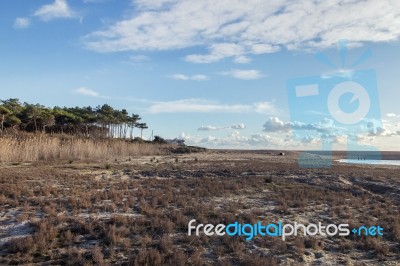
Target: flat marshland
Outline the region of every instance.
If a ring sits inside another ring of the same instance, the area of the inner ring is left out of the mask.
[[[286,152],[285,156],[279,156],[277,152],[245,151],[207,151],[184,154],[172,154],[166,147],[152,146],[137,147],[137,152],[129,153],[124,145],[115,150],[108,143],[109,150],[98,153],[94,151],[82,156],[84,145],[80,144],[82,151],[53,154],[51,149],[35,158],[19,158],[18,152],[9,151],[7,159],[1,163],[0,182],[0,264],[97,265],[293,265],[398,265],[400,257],[400,170],[393,166],[364,166],[336,164],[330,169],[300,169],[297,165],[298,152]],[[259,221],[270,223],[281,221],[289,223],[348,223],[352,226],[369,225],[378,225],[384,228],[384,235],[380,237],[349,236],[345,237],[305,237],[301,234],[283,241],[278,237],[258,237],[246,242],[245,237],[187,236],[187,224],[192,219],[196,219],[198,223],[227,224],[231,222],[252,223]]]

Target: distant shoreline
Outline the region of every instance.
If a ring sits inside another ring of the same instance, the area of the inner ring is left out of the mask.
[[[323,155],[324,153],[328,154],[329,152],[324,151],[310,150],[289,150],[275,149],[277,150],[271,149],[256,149],[258,150],[250,149],[213,149],[207,148],[207,150],[221,152],[225,152],[229,153],[234,152],[247,153],[251,153],[271,155],[275,155],[279,156],[280,153],[285,153],[285,156],[298,156],[301,152],[312,153],[318,153]],[[356,155],[365,155],[366,157],[372,152],[368,151],[346,151],[343,150],[339,151],[332,151],[333,159],[346,159],[349,153]],[[382,161],[383,160],[400,160],[400,151],[380,151]]]

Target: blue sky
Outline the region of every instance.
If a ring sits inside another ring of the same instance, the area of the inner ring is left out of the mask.
[[[365,69],[373,69],[376,73],[379,101],[372,99],[371,105],[379,105],[381,121],[368,124],[358,131],[350,134],[361,142],[368,143],[387,150],[399,150],[400,130],[399,84],[400,54],[400,4],[389,0],[377,1],[358,1],[336,0],[324,2],[278,0],[273,2],[258,0],[241,1],[179,0],[6,0],[0,2],[0,99],[14,98],[33,103],[38,102],[47,106],[95,106],[106,103],[141,115],[150,128],[144,135],[148,137],[153,129],[156,134],[167,138],[182,137],[190,144],[222,148],[302,148],[316,148],[327,135],[320,135],[322,126],[336,148],[344,147],[349,133],[338,131],[329,114],[321,114],[318,121],[293,121],[295,106],[289,106],[286,84],[288,80],[299,77],[326,77],[334,73],[351,73]],[[339,40],[347,40],[348,50],[345,65],[340,64]],[[296,122],[310,124],[297,128],[305,129],[302,139],[294,138],[290,130]],[[352,63],[368,49],[373,55],[360,65],[352,67]],[[323,52],[337,67],[329,66],[316,59],[316,54]],[[326,99],[315,99],[319,103],[325,103]],[[315,104],[315,110],[309,110],[317,112],[320,104]]]

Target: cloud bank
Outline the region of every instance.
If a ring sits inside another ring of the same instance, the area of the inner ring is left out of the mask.
[[[345,0],[317,1],[301,0],[297,1],[285,0],[268,1],[260,0],[222,0],[218,1],[208,0],[136,0],[132,2],[133,11],[131,16],[109,25],[86,36],[84,40],[87,47],[94,50],[104,52],[150,50],[171,50],[194,47],[203,47],[205,52],[185,55],[185,60],[197,63],[212,63],[229,57],[236,62],[242,63],[249,62],[248,56],[275,52],[284,49],[292,50],[313,49],[322,49],[333,46],[341,39],[349,40],[349,45],[357,45],[368,42],[385,42],[398,40],[400,35],[400,2],[389,0]],[[46,19],[52,19],[51,5],[36,12]],[[59,14],[70,15],[62,9],[66,1],[56,0],[54,5],[60,7]]]

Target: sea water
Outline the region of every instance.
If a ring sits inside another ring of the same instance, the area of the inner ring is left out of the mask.
[[[367,160],[349,159],[339,159],[341,160],[337,160],[342,163],[355,164],[360,164],[377,165],[395,165],[400,166],[400,160]]]

